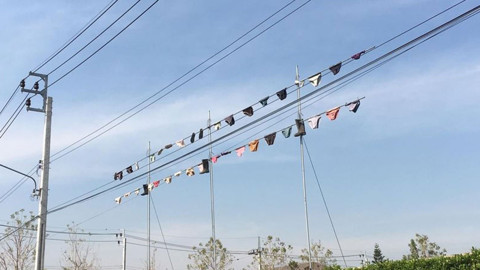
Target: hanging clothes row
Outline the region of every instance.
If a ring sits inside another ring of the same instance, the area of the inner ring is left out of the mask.
[[[157,187],[162,182],[168,184],[172,183],[173,179],[180,176],[184,173],[190,177],[195,175],[195,167],[197,167],[199,174],[209,173],[209,159],[202,159],[201,163],[196,165],[176,172],[172,175],[170,175],[160,180],[156,180],[149,184],[144,184],[142,187],[115,198],[116,203],[120,204],[123,198],[129,197],[132,193],[143,196],[148,195],[150,191]],[[268,147],[269,146],[274,145],[277,133],[281,132],[285,138],[289,138],[291,134],[291,130],[294,125],[291,125],[257,139],[255,139],[244,145],[239,146],[232,150],[224,151],[217,155],[213,155],[211,158],[212,163],[217,163],[220,158],[230,154],[234,151],[238,157],[242,157],[247,149],[251,152],[258,152],[260,141],[264,140]],[[297,132],[295,136],[307,135],[306,134],[304,122],[307,121],[311,129],[317,129],[322,115],[326,115],[331,121],[336,120],[341,107],[348,107],[350,111],[356,113],[360,105],[361,98],[347,103],[308,118],[306,120],[296,119]]]
[[[305,87],[305,81],[307,81],[315,87],[316,87],[320,84],[322,77],[322,73],[327,73],[329,72],[336,76],[340,72],[342,65],[351,61],[360,59],[361,56],[372,49],[368,50],[364,50],[355,54],[348,59],[331,66],[327,69],[321,71],[303,80],[295,80],[294,84],[284,88],[271,95],[264,98],[240,111],[226,117],[221,121],[214,122],[213,124],[204,128],[200,128],[198,132],[192,132],[192,134],[184,139],[178,140],[174,143],[165,145],[156,152],[147,157],[150,162],[155,162],[157,156],[161,155],[163,151],[169,149],[175,144],[178,148],[186,147],[185,140],[189,140],[190,144],[192,144],[199,140],[203,139],[203,131],[213,128],[214,132],[221,129],[223,120],[228,126],[233,126],[235,123],[235,117],[238,113],[250,117],[254,115],[254,107],[258,104],[260,104],[259,109],[268,105],[269,98],[274,97],[281,101],[287,98],[288,94],[287,90],[294,86],[301,88]],[[135,171],[131,165],[120,171],[114,173],[114,180],[122,180],[124,171],[128,174],[132,173]],[[138,163],[144,160],[143,159],[134,163],[134,167],[138,169]]]

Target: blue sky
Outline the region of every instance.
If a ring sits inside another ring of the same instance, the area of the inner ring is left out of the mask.
[[[477,121],[480,71],[477,28],[480,19],[476,16],[419,46],[351,84],[304,109],[306,118],[365,95],[356,115],[343,108],[334,122],[323,117],[318,130],[307,129],[306,141],[335,224],[345,254],[371,253],[376,242],[386,256],[395,260],[408,252],[408,241],[417,233],[426,234],[450,253],[462,253],[478,245],[480,213],[476,207],[480,187],[477,172],[480,149],[477,139],[480,132]],[[144,157],[150,140],[153,151],[205,127],[209,110],[214,121],[218,121],[293,83],[297,64],[304,78],[388,39],[456,3],[452,1],[313,1],[222,61],[139,114],[51,165],[49,208],[112,181],[113,173]],[[159,1],[149,12],[85,64],[49,89],[49,95],[53,97],[52,154],[57,152],[153,94],[199,63],[231,42],[284,5],[289,1],[249,1],[169,2]],[[278,135],[273,147],[261,142],[257,153],[247,152],[241,159],[233,155],[222,157],[214,167],[217,235],[230,250],[244,251],[256,247],[256,236],[275,235],[294,246],[294,255],[306,245],[298,140]],[[0,11],[0,101],[4,104],[20,80],[72,36],[109,2],[99,1],[30,3],[26,1],[3,2]],[[206,241],[211,234],[209,175],[197,175],[191,178],[183,176],[154,190],[153,198],[167,242],[191,246]],[[117,231],[121,229],[144,238],[146,229],[146,201],[144,197],[133,197],[116,206],[113,199],[142,185],[144,179],[48,216],[48,229],[57,230],[74,221],[87,231]],[[43,115],[24,111],[0,142],[0,163],[27,173],[41,158]],[[340,254],[307,156],[306,169],[311,238]],[[471,0],[342,68],[340,76],[473,7],[476,3]],[[49,72],[96,35],[134,2],[120,1],[108,13],[58,57],[38,72]],[[50,76],[51,82],[58,78],[104,43],[153,1],[143,1],[129,14],[70,63]],[[0,205],[0,222],[5,223],[11,213],[21,208],[37,212],[37,203],[28,198],[33,186],[28,181]],[[218,153],[293,124],[293,115],[270,128],[265,128],[279,118],[214,147],[213,152]],[[95,243],[102,265],[121,265],[121,247],[113,243]],[[152,174],[154,181],[197,163],[209,153],[202,150],[199,155]],[[295,99],[290,94],[285,101],[277,102],[213,136],[217,138]],[[48,241],[46,266],[58,266],[64,243]],[[143,266],[146,250],[135,246],[128,255],[129,266]],[[2,194],[20,179],[18,175],[2,170],[0,188]],[[175,269],[185,269],[187,253],[171,251]],[[8,110],[0,116],[2,126],[24,96],[17,95]],[[170,268],[165,251],[160,249],[156,254],[161,268]],[[296,1],[267,24],[269,25],[303,3]],[[161,240],[158,224],[152,213],[152,238]],[[189,147],[155,163],[159,165],[194,148]],[[238,254],[235,268],[243,267],[251,260]],[[305,86],[301,94],[312,92],[313,86]],[[337,77],[324,76],[323,85]],[[41,104],[36,97],[31,103]]]

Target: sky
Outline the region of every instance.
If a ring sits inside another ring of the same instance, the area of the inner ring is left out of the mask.
[[[236,123],[212,134],[213,141],[295,100],[296,92],[291,92],[285,100],[272,102],[260,110],[259,100],[293,84],[297,65],[302,80],[361,51],[374,47],[451,6],[458,1],[295,1],[263,24],[180,80],[178,78],[222,49],[291,1],[160,1],[115,39],[82,65],[50,87],[47,92],[53,99],[51,152],[55,154],[160,91],[160,95],[173,91],[102,135],[51,163],[48,208],[52,209],[95,189],[108,191],[94,198],[48,215],[47,230],[63,231],[73,222],[86,232],[117,232],[124,230],[132,236],[127,258],[128,268],[143,267],[146,259],[145,242],[132,237],[147,238],[147,198],[133,195],[116,204],[115,198],[142,186],[148,179],[143,176],[115,189],[118,185],[146,172],[148,147],[154,152],[207,126],[210,113],[213,124],[251,105],[256,109],[252,118],[236,116]],[[336,255],[340,253],[311,164],[314,168],[345,255],[372,254],[376,242],[387,258],[398,259],[409,252],[408,243],[417,233],[426,235],[451,254],[467,252],[479,243],[480,212],[477,206],[480,187],[477,170],[480,157],[478,114],[480,63],[478,26],[480,17],[473,17],[412,49],[364,76],[329,94],[303,104],[302,115],[306,118],[363,97],[359,110],[355,114],[342,107],[336,120],[332,122],[323,116],[317,130],[306,126],[305,149],[305,175],[311,242],[320,242]],[[246,150],[242,158],[232,154],[220,158],[213,168],[216,237],[230,250],[243,252],[257,247],[257,236],[263,241],[270,234],[293,246],[292,255],[298,255],[307,245],[299,140],[293,136],[287,139],[278,133],[274,144],[268,147],[262,136],[294,124],[296,107],[285,113],[268,118],[252,129],[245,129],[214,144],[212,150],[215,155],[261,138],[257,153]],[[41,3],[25,1],[0,1],[0,102],[3,107],[18,83],[73,36],[111,1],[50,1]],[[181,176],[152,190],[151,225],[152,240],[162,241],[161,226],[166,242],[190,247],[206,242],[212,233],[210,177],[197,171],[194,177]],[[24,109],[0,141],[0,163],[27,174],[42,157],[44,115]],[[321,87],[474,7],[475,1],[467,0],[451,10],[345,65],[337,75],[327,74],[322,78]],[[176,146],[164,151],[150,167],[170,164],[151,172],[151,181],[158,180],[195,165],[208,156],[207,146],[181,162],[167,163],[208,142],[208,137],[180,149]],[[49,73],[85,45],[132,5],[134,1],[119,1],[88,30],[38,72]],[[49,76],[49,81],[54,82],[109,40],[154,1],[142,1],[82,52]],[[0,224],[6,224],[11,213],[21,209],[38,212],[38,202],[29,198],[34,185],[27,181],[0,203]],[[103,269],[121,265],[122,247],[115,242],[90,242]],[[50,269],[59,269],[66,243],[47,239],[45,265]],[[22,178],[19,174],[0,169],[0,197]],[[174,269],[186,269],[189,252],[170,250]],[[0,118],[2,127],[26,95],[18,92]],[[141,169],[114,182],[113,174],[140,160]],[[155,253],[159,269],[171,269],[166,250],[161,246]],[[252,260],[248,255],[236,254],[234,267],[239,270]],[[116,241],[115,236],[89,236],[90,241]],[[300,93],[305,95],[317,89],[307,83]],[[32,107],[41,106],[41,97],[32,97]],[[65,235],[51,234],[50,239],[66,239]],[[33,85],[35,78],[25,80],[28,87]],[[359,265],[356,258],[348,265]]]

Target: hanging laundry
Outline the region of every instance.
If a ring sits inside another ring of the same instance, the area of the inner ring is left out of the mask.
[[[148,186],[148,190],[150,191],[154,189],[154,187],[153,183],[149,183]]]
[[[316,87],[318,86],[321,80],[322,76],[321,72],[320,72],[316,74],[308,78],[308,79],[313,86]]]
[[[203,130],[202,127],[199,131],[199,137],[198,135],[199,139],[201,139],[203,138]]]
[[[262,106],[266,106],[268,103],[269,96],[268,96],[264,98],[259,101]]]
[[[216,131],[220,129],[221,127],[221,122],[218,122],[214,124],[214,128]]]
[[[114,180],[122,180],[123,178],[123,173],[121,170],[120,172],[116,172],[114,175]]]
[[[306,135],[305,127],[303,119],[295,119],[295,123],[297,128],[297,133],[294,134],[295,137]]]
[[[148,184],[143,184],[143,193],[139,195],[144,196],[149,194]]]
[[[157,180],[153,182],[153,184],[155,188],[159,186],[160,182],[160,180]]]
[[[302,87],[304,86],[304,80],[300,81],[299,80],[295,80],[295,85],[296,85],[301,88]]]
[[[193,132],[190,139],[190,143],[194,143],[195,139],[195,132]]]
[[[243,146],[234,150],[236,151],[234,152],[237,152],[237,156],[241,157],[243,154],[244,151],[245,153],[245,146]]]
[[[125,198],[126,198],[130,196],[131,192],[128,192],[123,195]]]
[[[234,125],[235,124],[235,120],[233,115],[231,115],[229,116],[224,119],[226,123],[230,126]]]
[[[291,133],[292,127],[291,125],[290,127],[288,127],[282,130],[282,134],[283,134],[285,138],[289,138]]]
[[[133,170],[132,166],[130,166],[126,168],[126,172],[130,174],[131,172],[132,174]]]
[[[227,152],[223,152],[222,151],[221,156],[225,156],[226,155],[231,154],[231,151],[225,151]]]
[[[365,50],[362,51],[358,53],[357,53],[351,57],[352,59],[356,60],[361,59],[359,58],[363,55],[361,54],[365,54]]]
[[[248,145],[251,152],[256,152],[258,149],[259,140],[257,139],[255,140],[250,142]]]
[[[215,156],[211,156],[213,157],[211,159],[213,163],[216,163],[217,162],[219,157],[221,156],[219,155]]]
[[[349,104],[349,110],[355,113],[356,113],[356,112],[358,109],[360,105],[360,101],[358,100]]]
[[[170,184],[172,180],[172,176],[171,176],[164,178],[165,183]]]
[[[179,171],[175,173],[174,174],[175,177],[179,177],[181,175],[182,171]]]
[[[329,68],[333,75],[335,75],[339,73],[342,65],[342,62],[337,63],[339,64],[334,65]]]
[[[287,96],[287,88],[285,88],[281,90],[276,93],[278,97],[280,100],[284,100]]]
[[[163,153],[163,148],[159,150],[158,149],[157,155],[161,155],[162,151]]]
[[[269,145],[273,145],[275,140],[276,134],[276,132],[275,132],[273,133],[272,133],[268,135],[267,134],[264,138],[268,146]]]
[[[155,162],[155,154],[151,154],[153,155],[150,155],[150,162]]]
[[[177,140],[176,144],[179,148],[180,146],[180,148],[185,146],[184,140],[183,139],[178,141]]]
[[[135,195],[138,195],[140,192],[140,188],[138,188],[134,191]]]
[[[314,116],[308,119],[309,126],[313,129],[317,129],[319,124],[319,122],[321,118],[321,116],[319,115],[315,116]]]
[[[337,107],[335,108],[330,110],[326,112],[326,116],[331,120],[335,120],[339,112],[340,108],[341,107]]]
[[[198,169],[200,172],[200,174],[202,174],[210,172],[210,170],[208,168],[208,159],[202,159],[202,162],[199,166],[198,164]]]
[[[137,161],[135,164],[135,170],[139,170],[139,165]]]
[[[195,173],[193,168],[190,168],[186,169],[186,175],[189,176],[194,176],[195,174]]]
[[[243,113],[247,116],[252,116],[254,113],[252,106],[249,107],[244,109],[243,108]]]
[[[164,148],[167,149],[171,148],[173,145],[171,144],[167,144],[167,146],[166,144]]]
[[[120,204],[122,199],[121,195],[120,197],[115,198],[115,202],[118,204]]]

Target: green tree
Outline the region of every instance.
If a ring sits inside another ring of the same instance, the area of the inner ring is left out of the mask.
[[[216,263],[216,269],[220,270],[233,269],[228,267],[232,264],[234,258],[231,254],[222,244],[220,240],[216,239],[215,243],[216,247],[216,254],[215,259],[213,259],[214,247],[213,242],[213,238],[210,238],[206,244],[199,243],[199,247],[193,247],[194,253],[187,256],[193,262],[187,265],[187,270],[203,270],[214,269],[214,260]]]
[[[380,248],[378,244],[379,243],[375,243],[373,255],[373,261],[372,261],[374,264],[381,263],[385,261],[385,257],[384,257]]]
[[[69,234],[69,240],[65,241],[68,247],[63,254],[63,261],[61,264],[62,270],[91,270],[100,269],[98,262],[92,247],[81,236],[84,231],[72,222],[72,225],[67,225],[68,230]]]
[[[4,231],[5,235],[10,235],[0,243],[0,269],[12,269],[17,270],[32,269],[35,255],[35,230],[36,232],[35,218],[32,213],[26,214],[24,208],[10,215],[10,221],[6,223],[8,224]]]
[[[320,241],[316,242],[314,242],[311,247],[311,251],[312,263],[315,263],[320,265],[324,267],[328,264],[336,264],[336,260],[332,258],[333,253],[330,249],[326,249],[322,246]],[[301,250],[302,254],[300,255],[300,259],[304,262],[308,262],[309,258],[308,249],[307,250],[306,248]]]
[[[430,241],[427,235],[421,235],[417,233],[415,239],[411,239],[409,245],[410,250],[410,254],[404,257],[404,259],[411,259],[428,258],[442,256],[446,255],[446,249],[442,249],[439,245],[434,242]]]
[[[268,236],[266,241],[263,244],[261,255],[261,269],[266,270],[272,270],[278,266],[285,266],[289,262],[288,257],[289,253],[292,251],[293,247],[280,240],[278,237]],[[255,256],[250,266],[251,269],[257,269],[260,262],[260,256]]]

